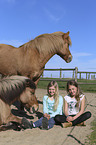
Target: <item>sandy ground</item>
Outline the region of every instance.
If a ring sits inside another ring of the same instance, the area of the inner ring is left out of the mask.
[[[90,110],[92,114],[92,116],[88,121],[87,119],[85,128],[83,125],[82,127],[78,126],[66,128],[61,128],[61,126],[57,126],[55,125],[52,129],[48,130],[41,130],[38,128],[31,129],[27,129],[23,131],[19,131],[9,130],[0,132],[0,145],[70,145],[68,144],[75,145],[86,145],[90,144],[88,142],[87,136],[92,132],[90,122],[91,124],[92,120],[96,117],[96,94],[92,93],[85,93],[85,94],[87,98],[88,103],[87,108],[86,110]],[[37,98],[39,101],[39,112],[36,114],[27,115],[27,119],[30,120],[34,121],[38,119],[38,115],[40,116],[42,113],[42,101],[43,97],[46,93],[46,90],[37,88],[36,92]],[[67,93],[62,90],[60,90],[60,95],[64,96]]]

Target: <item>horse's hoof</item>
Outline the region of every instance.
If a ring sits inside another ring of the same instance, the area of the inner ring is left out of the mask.
[[[23,124],[25,129],[29,128],[32,129],[32,125],[25,117],[23,118],[22,119],[22,124]]]

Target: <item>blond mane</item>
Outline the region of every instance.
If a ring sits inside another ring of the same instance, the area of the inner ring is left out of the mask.
[[[4,77],[4,78],[0,80],[0,97],[5,103],[10,104],[12,103],[10,102],[13,102],[16,98],[20,96],[22,92],[26,89],[27,85],[30,87],[33,87],[35,90],[35,84],[32,84],[31,80],[28,78],[23,76],[19,76],[15,75],[17,76],[10,76]]]
[[[30,50],[35,49],[40,53],[38,54],[43,53],[45,53],[43,52],[48,51],[48,53],[56,52],[56,51],[59,47],[59,50],[62,46],[64,42],[63,35],[66,33],[60,32],[53,32],[55,33],[47,34],[43,34],[38,36],[34,39],[28,42],[21,46],[19,47],[23,47],[24,50],[27,51],[27,49],[32,49]],[[69,36],[68,35],[67,42],[70,46],[71,44],[71,40]]]

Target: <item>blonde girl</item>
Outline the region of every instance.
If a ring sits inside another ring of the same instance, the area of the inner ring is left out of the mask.
[[[47,96],[46,94],[43,98],[43,117],[40,118],[40,119],[33,123],[33,126],[34,128],[38,127],[42,127],[42,129],[49,129],[53,127],[55,123],[54,118],[57,114],[58,114],[62,115],[63,105],[63,100],[62,96],[59,95],[58,85],[56,81],[52,81],[48,84],[47,89]]]

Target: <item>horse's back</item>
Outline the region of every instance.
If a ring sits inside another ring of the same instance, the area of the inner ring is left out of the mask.
[[[14,49],[15,47],[11,45],[4,44],[0,44],[0,50],[3,49],[3,50],[6,49]]]

